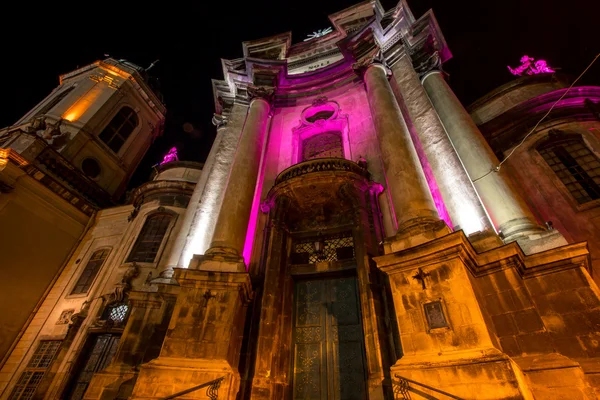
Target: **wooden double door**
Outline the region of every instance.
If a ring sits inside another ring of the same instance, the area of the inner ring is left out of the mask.
[[[358,290],[356,277],[303,280],[295,282],[294,299],[293,351],[293,400],[362,400],[367,398],[364,340]]]

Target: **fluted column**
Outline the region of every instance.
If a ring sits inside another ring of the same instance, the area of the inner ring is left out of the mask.
[[[409,57],[405,54],[392,67],[393,77],[403,100],[428,163],[434,176],[442,198],[452,221],[453,225],[458,226],[468,235],[478,231],[487,231],[494,233],[493,229],[474,187],[459,158],[441,122],[422,85]]]
[[[367,88],[369,105],[377,133],[387,181],[387,188],[390,193],[398,225],[398,233],[418,224],[439,221],[439,217],[417,154],[411,139],[407,126],[388,80],[386,68],[379,64],[370,64],[364,73],[364,80]]]
[[[263,143],[264,134],[268,121],[270,109],[270,103],[263,97],[255,97],[251,102],[234,159],[216,226],[211,244],[206,254],[225,253],[235,256],[242,255],[259,168]]]
[[[505,238],[520,234],[527,234],[542,230],[524,200],[514,188],[504,170],[489,173],[491,169],[497,166],[499,162],[497,158],[470,116],[446,82],[440,71],[432,71],[424,76],[422,80],[425,89],[444,126],[484,205],[497,229],[502,232]]]

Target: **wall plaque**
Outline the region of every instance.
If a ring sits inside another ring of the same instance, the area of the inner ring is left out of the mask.
[[[426,317],[428,323],[429,329],[433,329],[449,327],[443,310],[441,301],[434,301],[432,302],[426,303],[423,305]]]

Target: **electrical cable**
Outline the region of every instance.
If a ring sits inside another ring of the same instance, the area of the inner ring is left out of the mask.
[[[600,56],[599,52],[583,71],[572,83],[567,89],[561,96],[550,108],[535,125],[524,137],[510,152],[497,166],[492,169],[482,176],[472,181],[474,183],[486,177],[494,172],[499,172],[503,163],[505,163],[508,159],[526,140],[530,135],[534,133],[537,128],[541,123],[552,111],[555,107],[567,94],[586,72],[587,72]]]

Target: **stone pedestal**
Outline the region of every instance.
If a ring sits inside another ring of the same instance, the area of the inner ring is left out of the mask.
[[[136,381],[139,365],[152,359],[158,357],[175,301],[179,287],[175,286],[160,287],[160,292],[141,292],[133,291],[129,293],[129,301],[131,308],[126,326],[121,337],[118,350],[111,363],[106,369],[94,374],[83,399],[105,399],[122,398],[130,396]]]
[[[368,100],[377,134],[387,181],[387,188],[390,192],[399,232],[410,229],[420,224],[438,221],[439,217],[409,132],[391,87],[389,83],[385,67],[379,64],[370,64],[364,73],[364,79],[368,94]]]
[[[476,253],[462,232],[456,232],[411,248],[374,258],[378,268],[388,275],[401,342],[403,355],[390,370],[396,385],[409,382],[412,399],[446,398],[450,395],[465,399],[556,398],[592,399],[597,383],[600,348],[597,331],[600,292],[589,275],[589,254],[585,244],[575,244],[526,256],[515,242],[480,254]]]
[[[497,348],[477,299],[468,265],[476,254],[461,231],[412,248],[375,258],[378,268],[388,275],[402,344],[403,356],[391,367],[391,376],[395,383],[404,378],[460,398],[482,399],[519,398],[532,399],[526,387],[522,383],[519,369],[512,363],[509,357]],[[412,399],[425,399],[428,393],[436,398],[447,398],[436,392],[412,383]]]
[[[181,287],[159,358],[141,366],[132,399],[159,399],[219,378],[224,377],[219,390],[219,399],[235,399],[239,386],[240,378],[238,370],[239,357],[246,315],[247,305],[251,297],[250,276],[246,273],[205,271],[193,269],[175,269],[175,277]],[[185,395],[188,399],[205,398],[205,390],[200,390]]]

